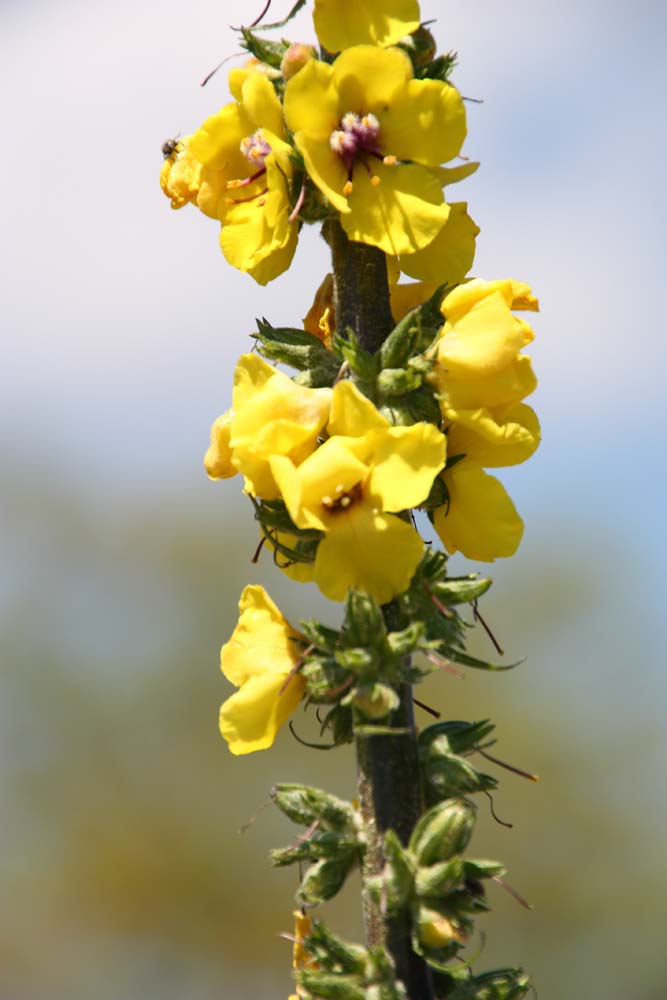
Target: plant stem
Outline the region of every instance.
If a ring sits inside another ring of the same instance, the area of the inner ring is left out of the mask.
[[[405,844],[422,809],[411,686],[406,684],[400,690],[401,701],[399,709],[392,715],[391,724],[398,732],[394,735],[357,734],[356,743],[359,800],[367,846],[362,871],[363,908],[367,943],[371,946],[384,945],[394,958],[397,976],[404,984],[410,1000],[433,1000],[432,974],[425,961],[412,950],[409,914],[389,919],[371,898],[367,888],[368,879],[380,874],[384,865],[383,846],[384,833],[392,828]],[[341,334],[349,327],[354,331],[362,348],[370,353],[376,352],[393,327],[385,255],[376,248],[349,241],[338,220],[327,220],[322,231],[331,248],[334,274],[336,318],[337,329]],[[392,627],[392,606],[384,607],[388,629]]]

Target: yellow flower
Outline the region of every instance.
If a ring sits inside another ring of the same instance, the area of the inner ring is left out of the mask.
[[[466,134],[465,109],[456,88],[437,80],[415,80],[409,58],[400,50],[361,45],[345,50],[332,65],[313,59],[286,85],[284,102],[285,116],[310,177],[341,216],[341,222],[350,240],[374,245],[391,255],[410,254],[428,245],[445,225],[450,211],[443,198],[441,180],[432,168],[458,154]]]
[[[457,421],[461,411],[498,408],[519,402],[534,390],[536,382],[528,356],[520,353],[523,347],[533,339],[533,331],[527,323],[514,316],[512,309],[537,309],[537,300],[531,295],[529,286],[508,280],[491,282],[475,279],[460,286],[445,297],[441,309],[446,320],[436,345],[436,364],[433,380],[439,393],[441,409],[447,420]]]
[[[294,640],[299,637],[261,586],[252,585],[245,588],[239,602],[239,621],[230,639],[221,649],[221,669],[227,679],[240,689],[224,702],[220,711],[220,731],[233,754],[240,755],[267,748],[273,744],[277,731],[299,704],[305,689],[305,681],[297,674],[287,679],[299,660],[299,648]]]
[[[240,357],[235,373],[231,409],[216,420],[211,431],[211,443],[204,460],[207,472],[212,479],[228,478],[240,472],[245,476],[247,489],[256,496],[268,500],[280,496],[270,468],[270,458],[275,455],[286,455],[297,465],[315,449],[319,435],[327,423],[333,390],[327,388],[313,389],[300,386],[253,353]]]
[[[220,199],[225,191],[225,180],[221,171],[207,168],[195,158],[189,147],[190,136],[178,141],[174,150],[164,159],[160,174],[160,184],[164,194],[170,199],[172,208],[179,209],[192,202],[205,214],[213,218],[217,218],[217,207]]]
[[[293,521],[299,528],[321,530],[325,536],[318,546],[313,575],[320,590],[332,600],[343,600],[351,586],[365,590],[382,605],[407,588],[423,552],[423,543],[412,525],[397,517],[396,513],[420,504],[428,495],[435,476],[444,465],[445,438],[432,424],[420,423],[407,427],[392,427],[350,381],[335,386],[328,429],[331,437],[297,468],[289,458],[278,455],[270,460],[271,470]]]
[[[235,267],[250,274],[263,285],[288,268],[296,248],[298,224],[290,219],[291,210],[289,185],[293,172],[290,156],[292,147],[286,142],[281,104],[271,83],[264,74],[254,69],[247,69],[235,78],[234,86],[241,99],[226,105],[203,123],[190,139],[189,148],[200,163],[224,177],[224,191],[217,200],[216,213],[222,224],[220,242],[225,257]]]
[[[315,0],[313,17],[316,33],[321,44],[331,52],[337,52],[348,47],[361,44],[392,45],[418,28],[420,23],[419,5],[417,0],[368,0],[360,4],[357,0]]]

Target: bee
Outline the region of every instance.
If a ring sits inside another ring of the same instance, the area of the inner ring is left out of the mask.
[[[165,160],[172,158],[177,151],[180,144],[179,138],[175,137],[176,138],[171,138],[164,141],[161,147],[162,154]]]

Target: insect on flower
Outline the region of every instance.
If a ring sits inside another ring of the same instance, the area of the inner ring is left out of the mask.
[[[177,151],[180,144],[178,137],[170,138],[164,141],[161,147],[162,154],[165,160],[170,159]]]

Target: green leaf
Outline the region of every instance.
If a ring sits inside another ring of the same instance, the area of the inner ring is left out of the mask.
[[[259,24],[253,25],[255,31],[263,31],[270,30],[282,27],[295,17],[296,14],[305,6],[306,0],[296,0],[296,2],[283,20],[267,24]]]
[[[289,42],[284,41],[274,42],[259,38],[254,32],[242,26],[239,30],[243,40],[241,44],[253,57],[279,71],[281,65],[282,59],[289,46]]]

